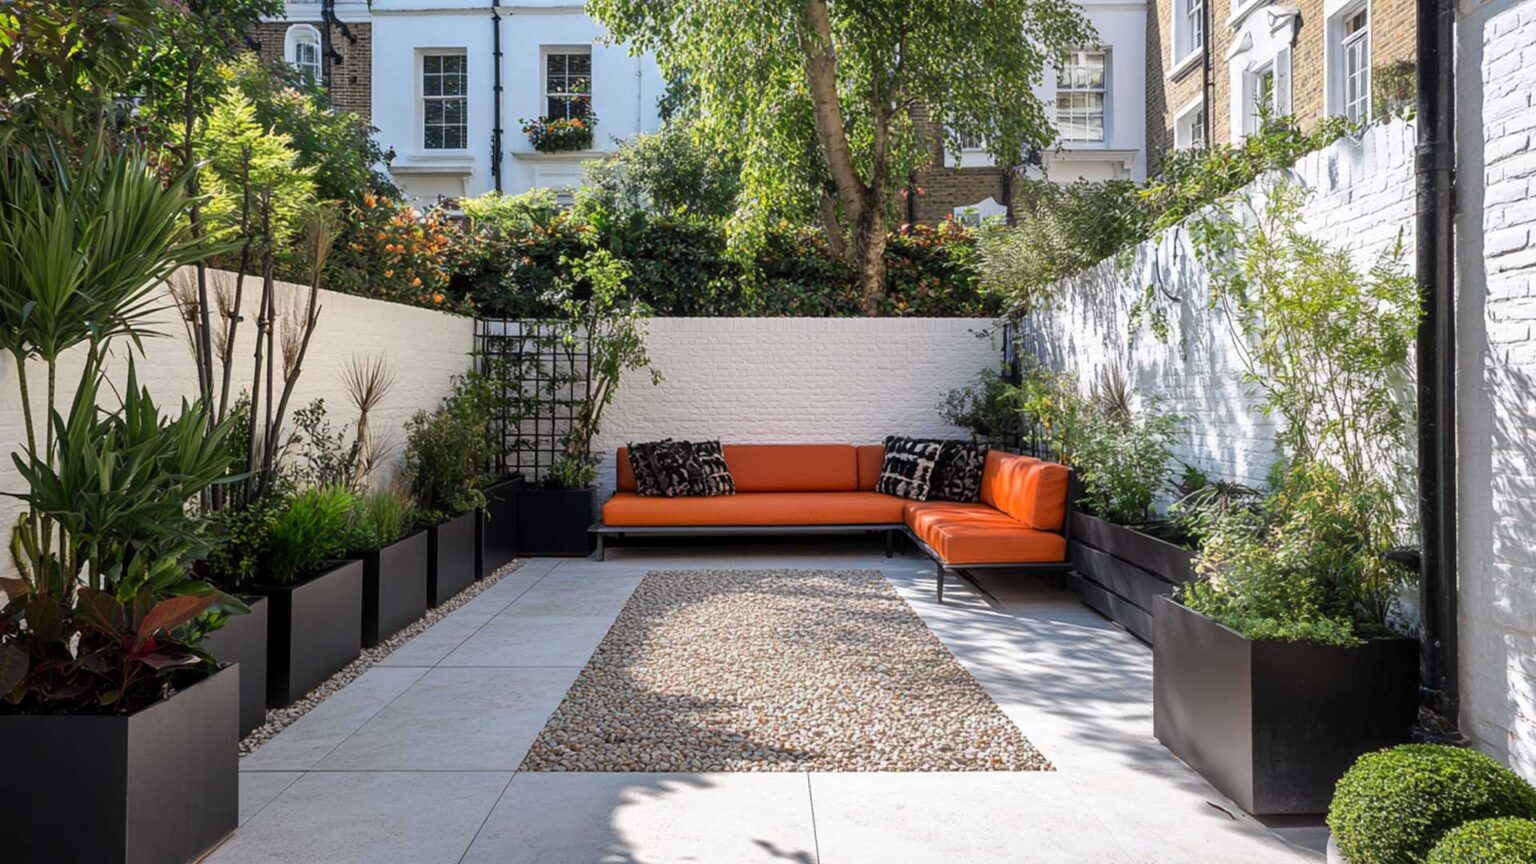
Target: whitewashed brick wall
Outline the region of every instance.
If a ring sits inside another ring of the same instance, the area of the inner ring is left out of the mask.
[[[760,318],[728,319],[663,318],[649,321],[648,351],[665,380],[654,388],[642,374],[627,378],[605,418],[596,449],[602,456],[599,501],[612,491],[614,479],[613,451],[622,444],[669,437],[739,443],[875,442],[890,434],[958,437],[967,434],[941,421],[936,406],[948,390],[971,383],[984,368],[997,368],[1001,354],[985,319],[836,319]]]
[[[1257,410],[1257,397],[1244,382],[1241,355],[1225,317],[1210,310],[1208,277],[1191,250],[1188,232],[1181,226],[1137,247],[1131,255],[1109,260],[1057,287],[1055,304],[1026,321],[1026,346],[1056,368],[1075,370],[1085,387],[1103,367],[1120,366],[1143,397],[1157,397],[1184,420],[1175,456],[1216,476],[1261,484],[1274,457],[1273,424]],[[1367,267],[1402,237],[1404,267],[1412,268],[1413,150],[1415,131],[1410,123],[1397,121],[1368,128],[1359,138],[1341,140],[1300,160],[1288,174],[1310,194],[1302,213],[1303,228],[1355,253],[1358,265]],[[1131,335],[1130,309],[1149,285],[1159,286],[1157,305],[1166,312],[1171,331],[1166,343],[1159,341],[1146,322]]]
[[[301,407],[316,398],[324,398],[333,424],[339,426],[354,419],[341,376],[349,358],[385,355],[396,378],[394,389],[369,423],[392,447],[392,458],[398,460],[404,422],[418,409],[434,407],[449,390],[451,377],[470,368],[474,323],[468,318],[347,295],[323,292],[320,317],[290,408]],[[141,383],[149,389],[165,411],[176,410],[182,397],[197,397],[196,371],[183,326],[166,292],[164,308],[156,315],[153,329],[165,335],[145,341],[145,352],[135,363]],[[14,365],[7,356],[0,366],[0,492],[24,491],[9,454],[22,446],[25,436]],[[254,320],[260,281],[246,280],[246,317],[237,340],[233,393],[248,388],[254,342]],[[23,507],[13,498],[0,498],[0,549],[9,543],[11,529]],[[66,411],[81,360],[77,354],[61,368],[60,381],[66,383],[57,403]],[[307,290],[280,282],[277,311],[284,315]],[[127,365],[128,342],[118,342],[108,367],[114,379],[121,381]],[[35,410],[40,421],[44,368],[38,363],[30,372]],[[15,568],[8,552],[0,552],[0,575],[11,575]],[[216,271],[215,280],[231,279],[232,275]]]
[[[1536,319],[1536,2],[1464,3],[1458,57],[1458,208],[1460,504],[1460,657],[1463,700],[1462,727],[1480,747],[1504,760],[1529,779],[1536,780],[1536,343],[1532,337]]]

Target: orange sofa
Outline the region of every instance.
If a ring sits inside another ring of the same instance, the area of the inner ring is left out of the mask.
[[[603,506],[602,520],[592,527],[601,560],[606,541],[633,534],[716,534],[884,532],[889,557],[897,531],[908,537],[937,564],[939,599],[947,572],[964,578],[966,569],[1023,567],[1055,574],[1067,572],[1067,518],[1070,472],[1062,465],[993,450],[987,454],[979,503],[915,501],[875,492],[884,456],[882,445],[812,444],[724,445],[723,453],[737,489],[734,496],[657,498],[638,495],[626,447],[617,449],[616,493]]]

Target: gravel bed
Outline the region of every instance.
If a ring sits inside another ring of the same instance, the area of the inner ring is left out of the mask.
[[[267,710],[265,723],[248,734],[240,743],[240,755],[252,753],[273,737],[405,643],[465,604],[527,562],[520,559],[509,563],[483,579],[477,581],[441,605],[428,609],[424,616],[372,648],[365,648],[358,659],[350,663],[304,697],[284,708]]]
[[[654,571],[646,576],[526,756],[521,771],[689,772],[860,771],[996,771],[1051,770],[1050,765],[877,571],[789,570]]]

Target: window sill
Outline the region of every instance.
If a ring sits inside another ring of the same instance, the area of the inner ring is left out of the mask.
[[[1237,29],[1253,12],[1269,4],[1269,0],[1247,0],[1234,9],[1224,23],[1228,28]]]
[[[1204,52],[1203,48],[1194,50],[1184,57],[1176,61],[1164,78],[1170,82],[1181,78],[1192,70],[1198,68]]]
[[[585,150],[562,151],[550,153],[530,150],[526,151],[513,150],[510,155],[514,158],[523,161],[542,161],[557,162],[603,158],[612,155],[611,151],[589,149]]]

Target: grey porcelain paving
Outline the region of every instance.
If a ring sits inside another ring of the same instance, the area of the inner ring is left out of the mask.
[[[427,669],[374,667],[366,671],[349,685],[320,704],[258,750],[241,760],[241,771],[282,771],[310,769],[426,673]]]
[[[624,774],[522,773],[515,777],[464,859],[475,864],[577,864],[703,862],[750,864],[757,862],[816,862],[816,838],[805,774]]]
[[[579,671],[575,668],[438,668],[429,671],[316,765],[318,770],[413,771],[514,771]]]
[[[560,616],[523,613],[515,604],[490,621],[441,661],[440,666],[562,666],[579,667],[584,666],[612,624],[613,616]]]
[[[427,864],[458,862],[510,780],[510,774],[473,772],[449,773],[306,773],[206,860],[211,864]]]
[[[297,780],[303,776],[302,772],[285,772],[243,771],[239,778],[239,824],[244,825]]]

